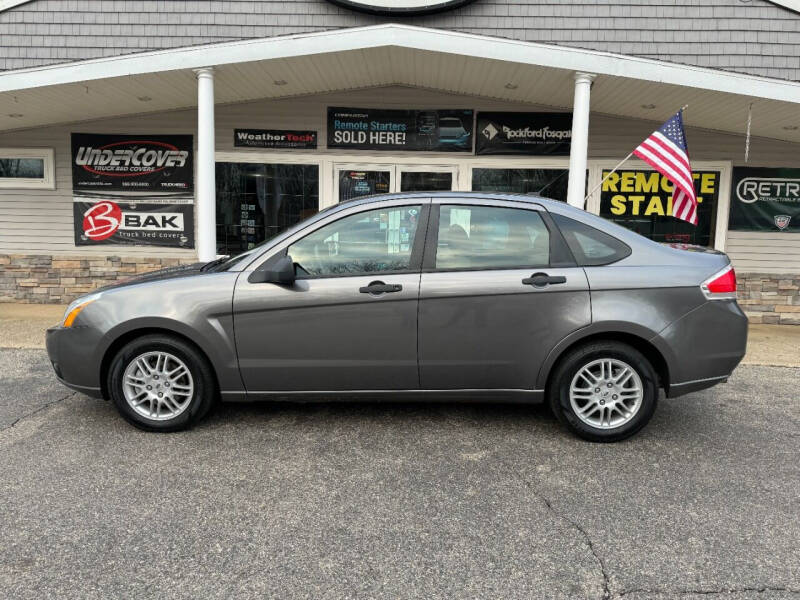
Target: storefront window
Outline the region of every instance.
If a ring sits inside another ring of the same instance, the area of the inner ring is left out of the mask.
[[[491,168],[473,168],[472,173],[472,190],[477,191],[534,194],[561,201],[566,201],[567,197],[568,169],[513,169]]]
[[[693,174],[698,203],[698,222],[697,226],[670,216],[673,186],[667,178],[655,171],[643,170],[626,170],[614,173],[602,184],[600,215],[655,241],[670,243],[682,243],[709,246],[713,245],[713,234],[721,175],[719,171],[698,171]],[[609,171],[603,171],[602,176],[606,176]]]
[[[401,173],[400,192],[432,191],[448,191],[452,190],[453,173],[449,172],[423,171],[404,171]]]
[[[377,170],[362,171],[347,169],[339,170],[339,201],[342,202],[363,196],[386,193],[390,191],[390,185],[391,171]]]
[[[273,237],[284,230],[318,211],[319,207],[319,169],[317,165],[236,163],[217,162],[216,169],[217,211],[217,251],[221,254],[237,254]]]

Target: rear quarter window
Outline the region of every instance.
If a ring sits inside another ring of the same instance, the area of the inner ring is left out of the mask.
[[[551,213],[552,218],[559,228],[575,258],[579,266],[595,266],[611,264],[625,258],[631,254],[631,250],[628,245],[614,237],[600,230],[559,214]]]

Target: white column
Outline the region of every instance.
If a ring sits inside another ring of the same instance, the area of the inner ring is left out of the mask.
[[[574,76],[575,81],[572,128],[567,201],[570,205],[584,209],[584,200],[586,192],[586,173],[588,157],[588,145],[590,102],[590,87],[596,75],[578,72]]]
[[[199,261],[207,262],[216,259],[216,199],[215,176],[215,119],[214,74],[212,68],[195,69],[198,82],[198,114],[196,172],[196,187],[195,212],[197,220],[197,252]]]

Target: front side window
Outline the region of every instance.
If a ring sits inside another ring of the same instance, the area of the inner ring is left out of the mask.
[[[439,223],[435,269],[445,270],[462,269],[487,269],[541,267],[548,266],[550,261],[550,233],[537,211],[497,207],[460,205],[441,206]]]
[[[288,248],[288,253],[298,266],[298,274],[313,277],[325,277],[406,271],[410,269],[411,256],[421,210],[420,204],[412,206],[391,207],[363,212],[345,217],[323,227],[303,238]]]

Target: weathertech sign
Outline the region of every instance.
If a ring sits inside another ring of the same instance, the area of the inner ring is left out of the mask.
[[[191,193],[193,189],[193,144],[191,135],[119,135],[72,133],[72,158],[73,190],[104,193],[110,191]]]
[[[194,235],[193,204],[166,204],[123,202],[116,200],[102,200],[96,201],[76,196],[74,202],[75,246],[106,244],[127,245],[147,245],[190,248],[194,248]]]

